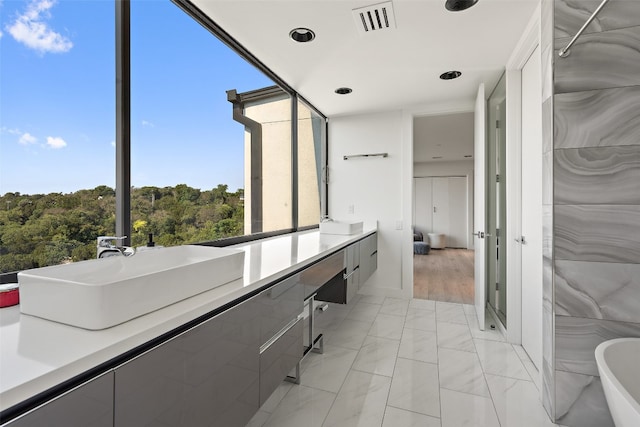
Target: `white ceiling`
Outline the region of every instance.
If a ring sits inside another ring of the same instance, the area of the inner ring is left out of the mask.
[[[192,0],[198,7],[267,66],[325,114],[331,116],[400,109],[413,106],[445,103],[468,102],[474,99],[479,83],[484,82],[489,88],[493,87],[540,0],[481,0],[469,10],[452,13],[445,9],[443,0],[392,0],[397,28],[360,35],[355,24],[351,9],[380,3],[380,0]],[[309,43],[295,43],[289,37],[289,32],[296,27],[307,27],[316,32],[316,39]],[[448,70],[459,70],[464,74],[458,79],[444,82],[437,76]],[[351,95],[336,95],[333,90],[345,86],[353,88]]]
[[[474,112],[463,113],[418,117],[414,118],[413,134],[414,138],[414,163],[424,162],[465,161],[473,161],[473,159],[463,157],[467,155],[474,155]],[[442,157],[435,160],[434,157]]]

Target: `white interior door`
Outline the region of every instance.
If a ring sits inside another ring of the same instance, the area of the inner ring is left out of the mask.
[[[537,368],[541,370],[542,352],[542,274],[543,268],[542,235],[542,156],[541,77],[540,52],[537,46],[522,70],[522,175],[521,184],[522,222],[521,229],[523,238],[521,251],[522,257],[521,269],[522,299],[522,345]]]
[[[432,208],[433,216],[433,233],[438,233],[445,234],[446,237],[449,232],[449,180],[446,176],[442,178],[433,178],[433,204]]]
[[[484,84],[480,84],[477,95],[475,107],[474,126],[474,196],[475,266],[474,276],[475,290],[475,305],[479,326],[481,330],[485,330],[486,281],[485,268],[485,242],[484,238],[485,226],[485,142],[486,134],[485,130],[486,122],[486,109]]]
[[[470,233],[467,226],[467,185],[466,178],[462,177],[451,177],[449,180],[449,229],[447,246],[457,248],[467,248],[467,237]]]
[[[426,233],[431,232],[432,222],[432,178],[414,178],[414,223],[416,230],[422,232],[426,239],[427,238]]]

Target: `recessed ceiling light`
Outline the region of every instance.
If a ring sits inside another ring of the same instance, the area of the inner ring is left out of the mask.
[[[444,73],[443,73],[438,77],[443,80],[451,80],[460,77],[462,73],[459,71],[451,70],[453,71],[448,71]]]
[[[352,93],[352,89],[347,87],[342,87],[335,90],[335,93],[342,95],[344,95]]]
[[[475,5],[479,0],[446,0],[445,7],[448,11],[456,12],[465,10]]]
[[[315,39],[315,33],[311,30],[307,28],[294,28],[289,34],[291,39],[297,42],[304,43],[309,42]]]

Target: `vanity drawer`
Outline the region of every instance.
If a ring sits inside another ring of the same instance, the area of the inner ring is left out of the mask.
[[[279,332],[302,312],[304,298],[303,291],[303,287],[300,281],[300,274],[297,274],[282,281],[259,294],[257,298],[257,302],[260,308],[261,321],[260,328],[260,340],[261,346]]]
[[[315,293],[324,285],[340,273],[342,273],[345,267],[345,254],[343,249],[309,267],[301,273],[301,281],[304,286],[304,297],[307,298]]]
[[[261,348],[260,361],[260,406],[264,403],[300,361],[303,355],[303,320],[301,315],[293,324],[285,328],[281,335],[271,342]]]

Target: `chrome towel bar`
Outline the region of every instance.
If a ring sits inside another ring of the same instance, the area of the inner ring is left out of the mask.
[[[388,157],[388,153],[375,153],[373,154],[366,154],[348,155],[344,155],[343,158],[345,160],[358,157],[381,157],[385,158]]]

